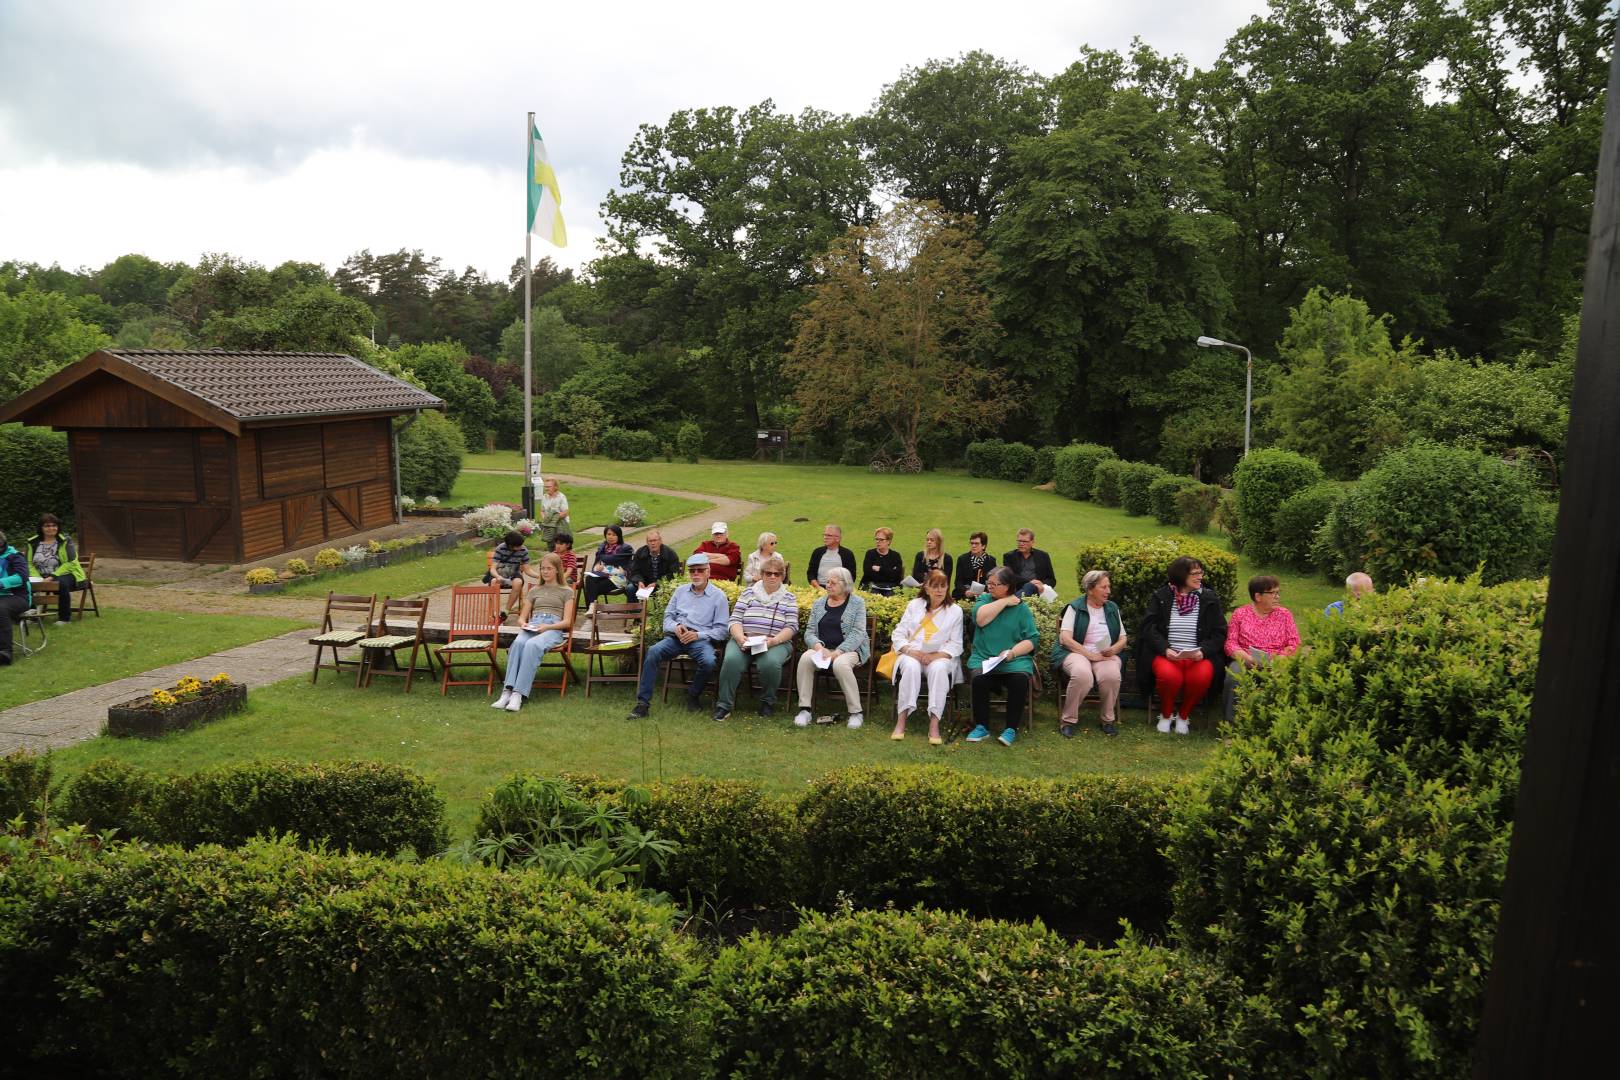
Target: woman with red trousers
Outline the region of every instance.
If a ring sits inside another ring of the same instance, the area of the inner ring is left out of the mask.
[[[1145,690],[1151,680],[1159,699],[1158,732],[1189,735],[1188,717],[1222,677],[1226,624],[1222,601],[1215,591],[1203,585],[1204,567],[1197,559],[1184,556],[1173,561],[1168,570],[1168,583],[1153,593],[1141,626],[1142,653],[1138,661],[1139,679]]]

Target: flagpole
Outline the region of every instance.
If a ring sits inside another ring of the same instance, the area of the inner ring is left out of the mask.
[[[524,270],[523,341],[524,376],[523,381],[524,423],[522,467],[523,477],[522,500],[525,516],[531,519],[535,518],[535,507],[533,478],[530,466],[532,450],[532,359],[531,348],[532,222],[528,222],[526,213]],[[533,183],[533,147],[534,113],[527,113],[526,142],[529,147],[529,159],[526,167],[529,172],[529,183]],[[528,197],[526,184],[526,207]]]

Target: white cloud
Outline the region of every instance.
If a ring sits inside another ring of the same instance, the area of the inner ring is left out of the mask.
[[[905,67],[979,48],[1047,75],[1065,68],[1082,45],[1124,49],[1137,33],[1156,48],[1206,65],[1262,0],[1215,0],[1192,9],[1174,3],[940,2],[925,6],[828,0],[818,5],[620,3],[570,9],[530,3],[321,2],[254,3],[79,0],[71,5],[0,3],[0,220],[0,257],[95,266],[129,250],[188,262],[204,251],[227,251],[271,265],[289,257],[335,264],[356,250],[414,247],[501,278],[521,247],[523,112],[534,108],[562,182],[571,246],[557,260],[575,267],[594,256],[598,203],[617,178],[619,158],[640,123],[662,123],[675,109],[774,100],[779,108],[861,112]]]

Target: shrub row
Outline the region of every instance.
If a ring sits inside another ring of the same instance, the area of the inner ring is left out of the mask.
[[[11,483],[0,485],[0,525],[14,546],[21,550],[26,539],[35,534],[41,514],[50,512],[62,519],[64,528],[71,533],[75,513],[66,435],[49,429],[28,427],[18,424],[0,425],[0,461],[11,462],[21,474]]]
[[[393,854],[409,848],[423,856],[439,853],[449,845],[442,797],[424,777],[402,767],[376,762],[301,763],[272,761],[235,764],[182,776],[152,773],[116,759],[96,761],[68,785],[55,819],[88,825],[97,832],[116,828],[120,837],[189,846],[213,843],[233,845],[261,833],[295,834],[306,842],[365,853]]]
[[[1166,583],[1169,566],[1177,557],[1190,556],[1199,560],[1205,568],[1204,584],[1219,593],[1225,609],[1231,610],[1239,593],[1238,556],[1210,542],[1180,535],[1121,539],[1081,545],[1077,554],[1077,572],[1082,575],[1089,570],[1102,569],[1110,572],[1111,598],[1123,612],[1128,625],[1138,625],[1153,591]]]
[[[1053,479],[1053,466],[1056,450],[1052,448],[1035,448],[1019,442],[1006,443],[998,439],[971,442],[966,449],[966,459],[969,475],[979,477],[1025,483],[1043,484]]]
[[[794,904],[827,908],[843,901],[869,906],[922,904],[989,917],[1040,919],[1099,938],[1113,938],[1123,917],[1140,928],[1157,929],[1167,916],[1170,884],[1163,859],[1169,788],[1161,782],[1094,775],[1050,782],[988,779],[945,769],[853,768],[818,779],[796,803],[772,799],[751,783],[696,778],[651,786],[646,798],[623,798],[622,785],[591,779],[574,781],[586,793],[622,802],[634,823],[681,845],[647,884],[677,897],[704,898],[726,906],[784,909]],[[486,799],[476,826],[477,836],[499,837],[523,829],[523,820],[506,820],[495,809],[506,801],[497,790]],[[521,773],[502,786],[522,785],[530,778]]]
[[[602,447],[609,458],[615,460],[648,461],[662,454],[664,449],[657,436],[648,431],[618,427],[608,427],[602,438]]]
[[[1073,945],[1040,925],[1014,925],[928,911],[813,915],[780,938],[752,935],[708,959],[671,927],[670,909],[564,879],[441,863],[414,864],[306,851],[258,840],[243,848],[16,849],[0,877],[0,987],[12,1064],[63,1075],[420,1076],[476,1075],[612,1077],[1018,1075],[1223,1075],[1240,1060],[1237,988],[1206,966],[1130,938],[1110,950]]]

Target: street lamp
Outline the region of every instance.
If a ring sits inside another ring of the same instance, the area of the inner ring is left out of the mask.
[[[1250,448],[1250,423],[1252,404],[1252,354],[1247,347],[1207,336],[1200,336],[1196,342],[1199,347],[1208,348],[1227,348],[1244,352],[1246,359],[1245,422],[1244,443],[1244,454],[1246,458]]]

